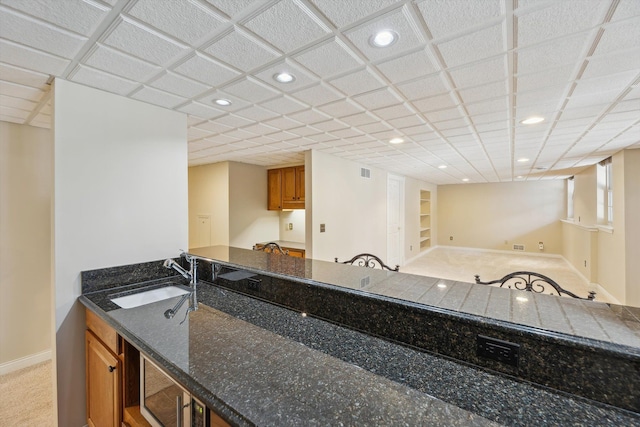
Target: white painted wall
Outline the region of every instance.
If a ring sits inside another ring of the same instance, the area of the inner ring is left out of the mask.
[[[368,252],[384,257],[387,252],[386,193],[387,187],[387,172],[371,167],[371,179],[366,179],[359,176],[362,165],[324,153],[311,151],[306,158],[304,171],[312,176],[305,182],[312,182],[311,191],[306,191],[306,246],[314,259],[333,261],[335,257],[341,259],[348,259],[359,253]],[[326,232],[320,233],[320,224],[326,224]]]
[[[187,160],[187,124],[185,115],[62,80],[56,80],[54,91],[54,269],[56,338],[54,359],[57,365],[57,417],[59,426],[81,426],[86,424],[85,401],[84,310],[76,300],[80,293],[80,271],[157,260],[176,255],[179,248],[186,248],[188,243]]]
[[[624,195],[625,234],[626,280],[625,294],[626,298],[625,303],[636,307],[640,307],[640,200],[640,149],[624,150],[624,159],[625,163],[624,172],[624,180],[625,184]],[[617,219],[614,212],[614,224]]]
[[[500,250],[512,250],[513,244],[524,244],[527,252],[557,254],[562,253],[562,228],[560,220],[566,217],[565,202],[566,198],[564,181],[558,180],[543,180],[541,181],[500,183],[444,185],[438,187],[438,224],[438,245],[467,247]],[[541,240],[544,244],[544,251],[538,250],[538,244]]]
[[[51,130],[0,121],[0,366],[0,374],[7,373],[47,359],[51,356],[51,275],[50,271],[51,245],[51,206],[53,171],[53,139]]]
[[[306,211],[301,209],[295,209],[297,210],[283,211],[279,213],[279,240],[302,243],[305,243]],[[293,227],[292,231],[287,228],[290,222]],[[306,199],[306,192],[305,197]]]

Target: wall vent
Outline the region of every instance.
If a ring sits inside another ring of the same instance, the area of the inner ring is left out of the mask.
[[[513,244],[513,250],[518,251],[524,251],[525,249],[525,245],[521,244]]]
[[[365,178],[369,178],[371,177],[371,173],[370,169],[365,168],[361,168],[361,177]]]

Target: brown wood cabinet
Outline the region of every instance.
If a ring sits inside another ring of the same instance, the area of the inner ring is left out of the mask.
[[[268,210],[295,209],[305,209],[305,166],[299,166],[268,170]]]
[[[87,419],[89,427],[119,427],[121,422],[121,379],[122,363],[118,356],[112,352],[110,344],[103,343],[98,336],[93,330],[89,329],[85,332],[86,352],[86,383],[87,405]]]

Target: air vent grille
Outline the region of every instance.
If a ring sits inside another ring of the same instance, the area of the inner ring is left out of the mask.
[[[525,249],[525,245],[521,244],[513,244],[513,250],[518,251],[524,251]]]
[[[370,169],[365,168],[361,168],[361,173],[360,171],[361,177],[370,179],[371,175],[371,173]]]

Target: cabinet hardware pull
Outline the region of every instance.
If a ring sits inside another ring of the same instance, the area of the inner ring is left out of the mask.
[[[116,370],[116,367],[114,366],[109,366],[108,368],[109,372],[112,372]]]

